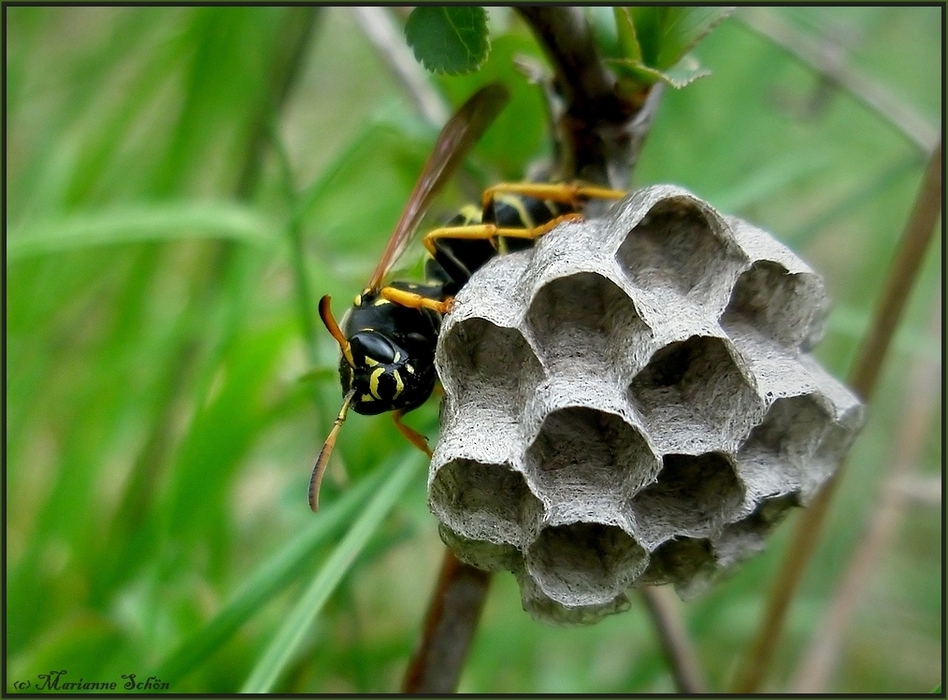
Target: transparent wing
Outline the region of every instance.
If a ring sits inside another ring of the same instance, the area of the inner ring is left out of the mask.
[[[502,84],[495,83],[485,86],[468,99],[444,126],[410,196],[390,239],[368,284],[368,290],[376,291],[381,287],[384,276],[408,245],[431,201],[454,172],[465,156],[499,114],[509,99],[509,92]]]

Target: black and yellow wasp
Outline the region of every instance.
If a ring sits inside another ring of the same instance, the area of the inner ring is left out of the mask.
[[[425,284],[384,280],[391,267],[408,245],[430,203],[508,101],[508,90],[499,84],[490,84],[473,95],[443,127],[381,258],[365,289],[358,296],[339,325],[331,313],[329,296],[322,297],[319,304],[320,317],[343,351],[339,369],[344,397],[342,405],[314,467],[308,492],[311,509],[317,510],[319,486],[338,433],[349,409],[368,416],[392,410],[396,428],[418,448],[431,456],[424,437],[400,421],[403,414],[423,404],[432,393],[437,379],[433,360],[442,318],[450,309],[456,293],[480,267],[497,254],[531,246],[536,239],[565,220],[579,218],[585,202],[592,198],[619,199],[625,192],[580,184],[504,183],[485,190],[480,206],[469,205],[446,225],[428,232],[422,240],[430,256],[425,263]]]

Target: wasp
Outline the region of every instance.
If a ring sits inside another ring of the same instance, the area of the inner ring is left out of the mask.
[[[407,248],[432,201],[466,155],[500,113],[510,97],[506,87],[491,83],[471,96],[443,127],[369,282],[338,325],[332,314],[328,294],[319,300],[319,317],[342,350],[339,369],[343,395],[342,405],[315,464],[309,486],[309,504],[316,512],[320,483],[340,429],[350,409],[367,416],[391,411],[396,428],[416,447],[431,456],[425,437],[400,421],[405,413],[422,405],[431,396],[437,380],[434,358],[442,317],[450,310],[455,295],[478,269],[494,256],[531,246],[535,240],[564,221],[579,219],[585,203],[591,198],[620,199],[626,192],[577,183],[500,183],[484,191],[480,205],[467,205],[449,222],[424,234],[423,243],[428,255],[425,264],[425,282],[385,281],[391,267]]]

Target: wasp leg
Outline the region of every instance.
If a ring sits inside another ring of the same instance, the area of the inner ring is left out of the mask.
[[[620,199],[626,195],[625,191],[575,183],[500,183],[486,189],[483,194],[482,204],[485,209],[489,206],[497,194],[510,194],[521,195],[560,203],[576,205],[579,199]]]
[[[410,308],[426,308],[442,314],[448,313],[453,305],[453,298],[449,297],[443,301],[439,301],[416,293],[398,289],[391,287],[383,287],[379,293],[381,297],[391,302]]]
[[[392,418],[395,426],[403,436],[417,448],[423,452],[431,459],[432,453],[427,444],[427,439],[422,435],[410,427],[400,421],[405,412],[403,409],[397,409],[392,414]]]
[[[476,224],[436,228],[426,234],[423,238],[423,243],[426,249],[434,256],[435,252],[434,240],[439,238],[458,239],[493,239],[499,237],[530,239],[537,239],[565,221],[582,221],[582,214],[571,212],[559,216],[541,225],[533,227],[500,227],[494,224]]]

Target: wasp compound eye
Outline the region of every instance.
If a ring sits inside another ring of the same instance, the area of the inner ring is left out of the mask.
[[[444,389],[440,438],[430,466],[428,499],[444,540],[462,560],[481,568],[515,572],[524,606],[534,617],[563,622],[590,622],[627,608],[629,587],[671,583],[683,597],[698,593],[739,561],[758,551],[778,520],[793,506],[806,505],[833,474],[864,421],[863,407],[854,395],[819,366],[809,352],[822,333],[828,302],[818,274],[768,234],[740,219],[725,217],[683,189],[662,185],[634,192],[603,218],[564,224],[548,232],[532,250],[502,255],[470,277],[443,323],[435,360]]]
[[[366,330],[355,333],[349,340],[351,350],[354,360],[358,363],[394,364],[397,360],[396,350],[393,344],[383,335],[376,331]]]

